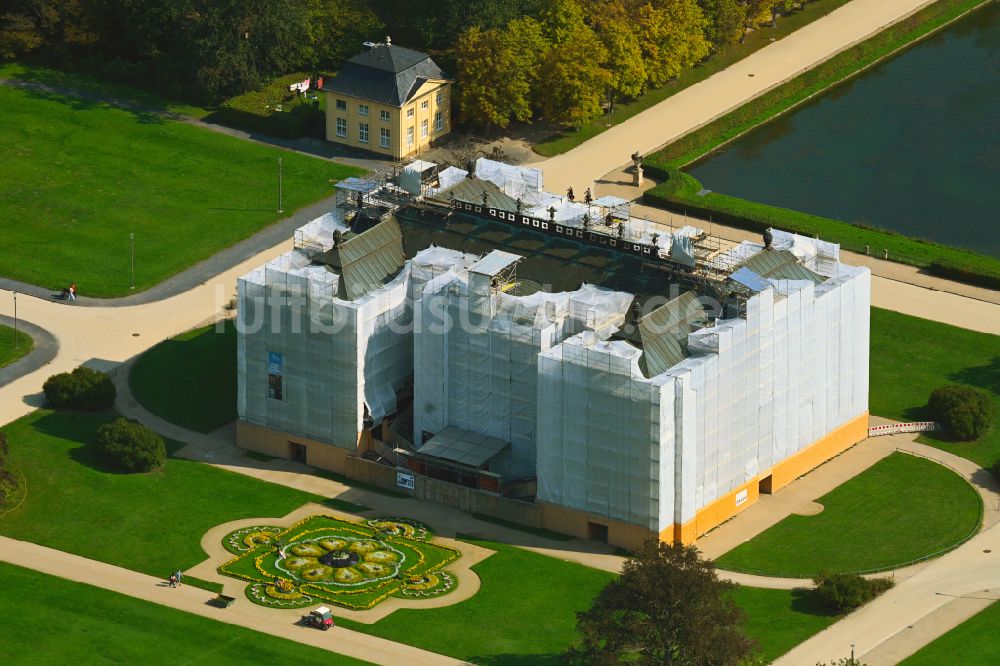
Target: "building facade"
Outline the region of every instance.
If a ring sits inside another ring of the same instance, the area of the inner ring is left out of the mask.
[[[326,137],[328,141],[381,154],[396,159],[410,157],[425,149],[450,132],[451,82],[427,54],[391,44],[388,40],[384,44],[365,43],[363,52],[348,60],[337,75],[326,80],[322,89],[325,95],[326,111]]]

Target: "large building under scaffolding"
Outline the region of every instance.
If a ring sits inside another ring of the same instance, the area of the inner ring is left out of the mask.
[[[631,216],[628,202],[610,197],[579,202],[544,192],[541,173],[480,159],[473,173],[418,161],[398,174],[343,181],[335,210],[297,231],[294,250],[243,277],[239,283],[239,444],[245,448],[295,458],[369,482],[399,487],[417,496],[631,548],[653,533],[665,540],[692,541],[730,516],[865,437],[867,425],[869,272],[840,264],[838,246],[777,231],[768,233],[767,243],[726,244],[691,226],[667,227]]]

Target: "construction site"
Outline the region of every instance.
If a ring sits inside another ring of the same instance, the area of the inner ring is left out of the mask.
[[[417,161],[398,169],[338,182],[336,207],[296,231],[292,251],[238,279],[238,445],[248,450],[296,460],[364,482],[518,523],[633,549],[650,536],[687,543],[867,436],[870,275],[867,269],[840,264],[838,245],[770,229],[759,242],[728,243],[690,225],[664,226],[632,216],[629,201],[613,197],[575,199],[543,191],[542,172],[480,158],[468,170]]]

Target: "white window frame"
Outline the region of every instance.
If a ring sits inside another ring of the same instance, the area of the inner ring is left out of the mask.
[[[390,114],[388,110],[380,110],[380,120],[388,122],[390,119]]]
[[[359,123],[359,142],[364,143],[369,143],[369,127],[368,123]]]
[[[407,146],[414,146],[414,136],[415,134],[413,125],[407,128]]]
[[[385,148],[390,148],[390,132],[389,128],[384,128],[380,128],[380,147]]]
[[[361,116],[369,116],[369,106],[366,104],[358,104],[358,114]]]
[[[425,99],[421,101],[420,106],[421,110],[425,110],[428,109],[429,104],[428,100]]]
[[[443,131],[443,111],[439,110],[435,112],[435,131],[439,132]]]
[[[442,103],[444,98],[444,91],[440,90],[436,92],[436,102],[438,103]]]
[[[336,110],[347,110],[347,101],[342,99],[336,99],[335,106]]]
[[[429,123],[427,119],[423,119],[421,122],[421,135],[420,133],[421,138],[427,138],[429,131]]]
[[[348,129],[347,120],[346,118],[336,117],[336,136],[341,137],[347,137]]]
[[[414,116],[414,109],[415,108],[411,107],[407,109],[406,115],[409,119],[410,118]]]

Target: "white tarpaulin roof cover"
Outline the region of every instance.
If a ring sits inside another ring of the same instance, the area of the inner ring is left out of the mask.
[[[523,258],[519,255],[497,250],[493,250],[474,264],[469,267],[469,271],[489,276],[495,276],[505,269],[515,264]]]
[[[542,173],[540,169],[516,166],[484,158],[477,158],[476,163],[476,177],[493,183],[503,190],[508,196],[525,201],[533,201],[542,191]]]

